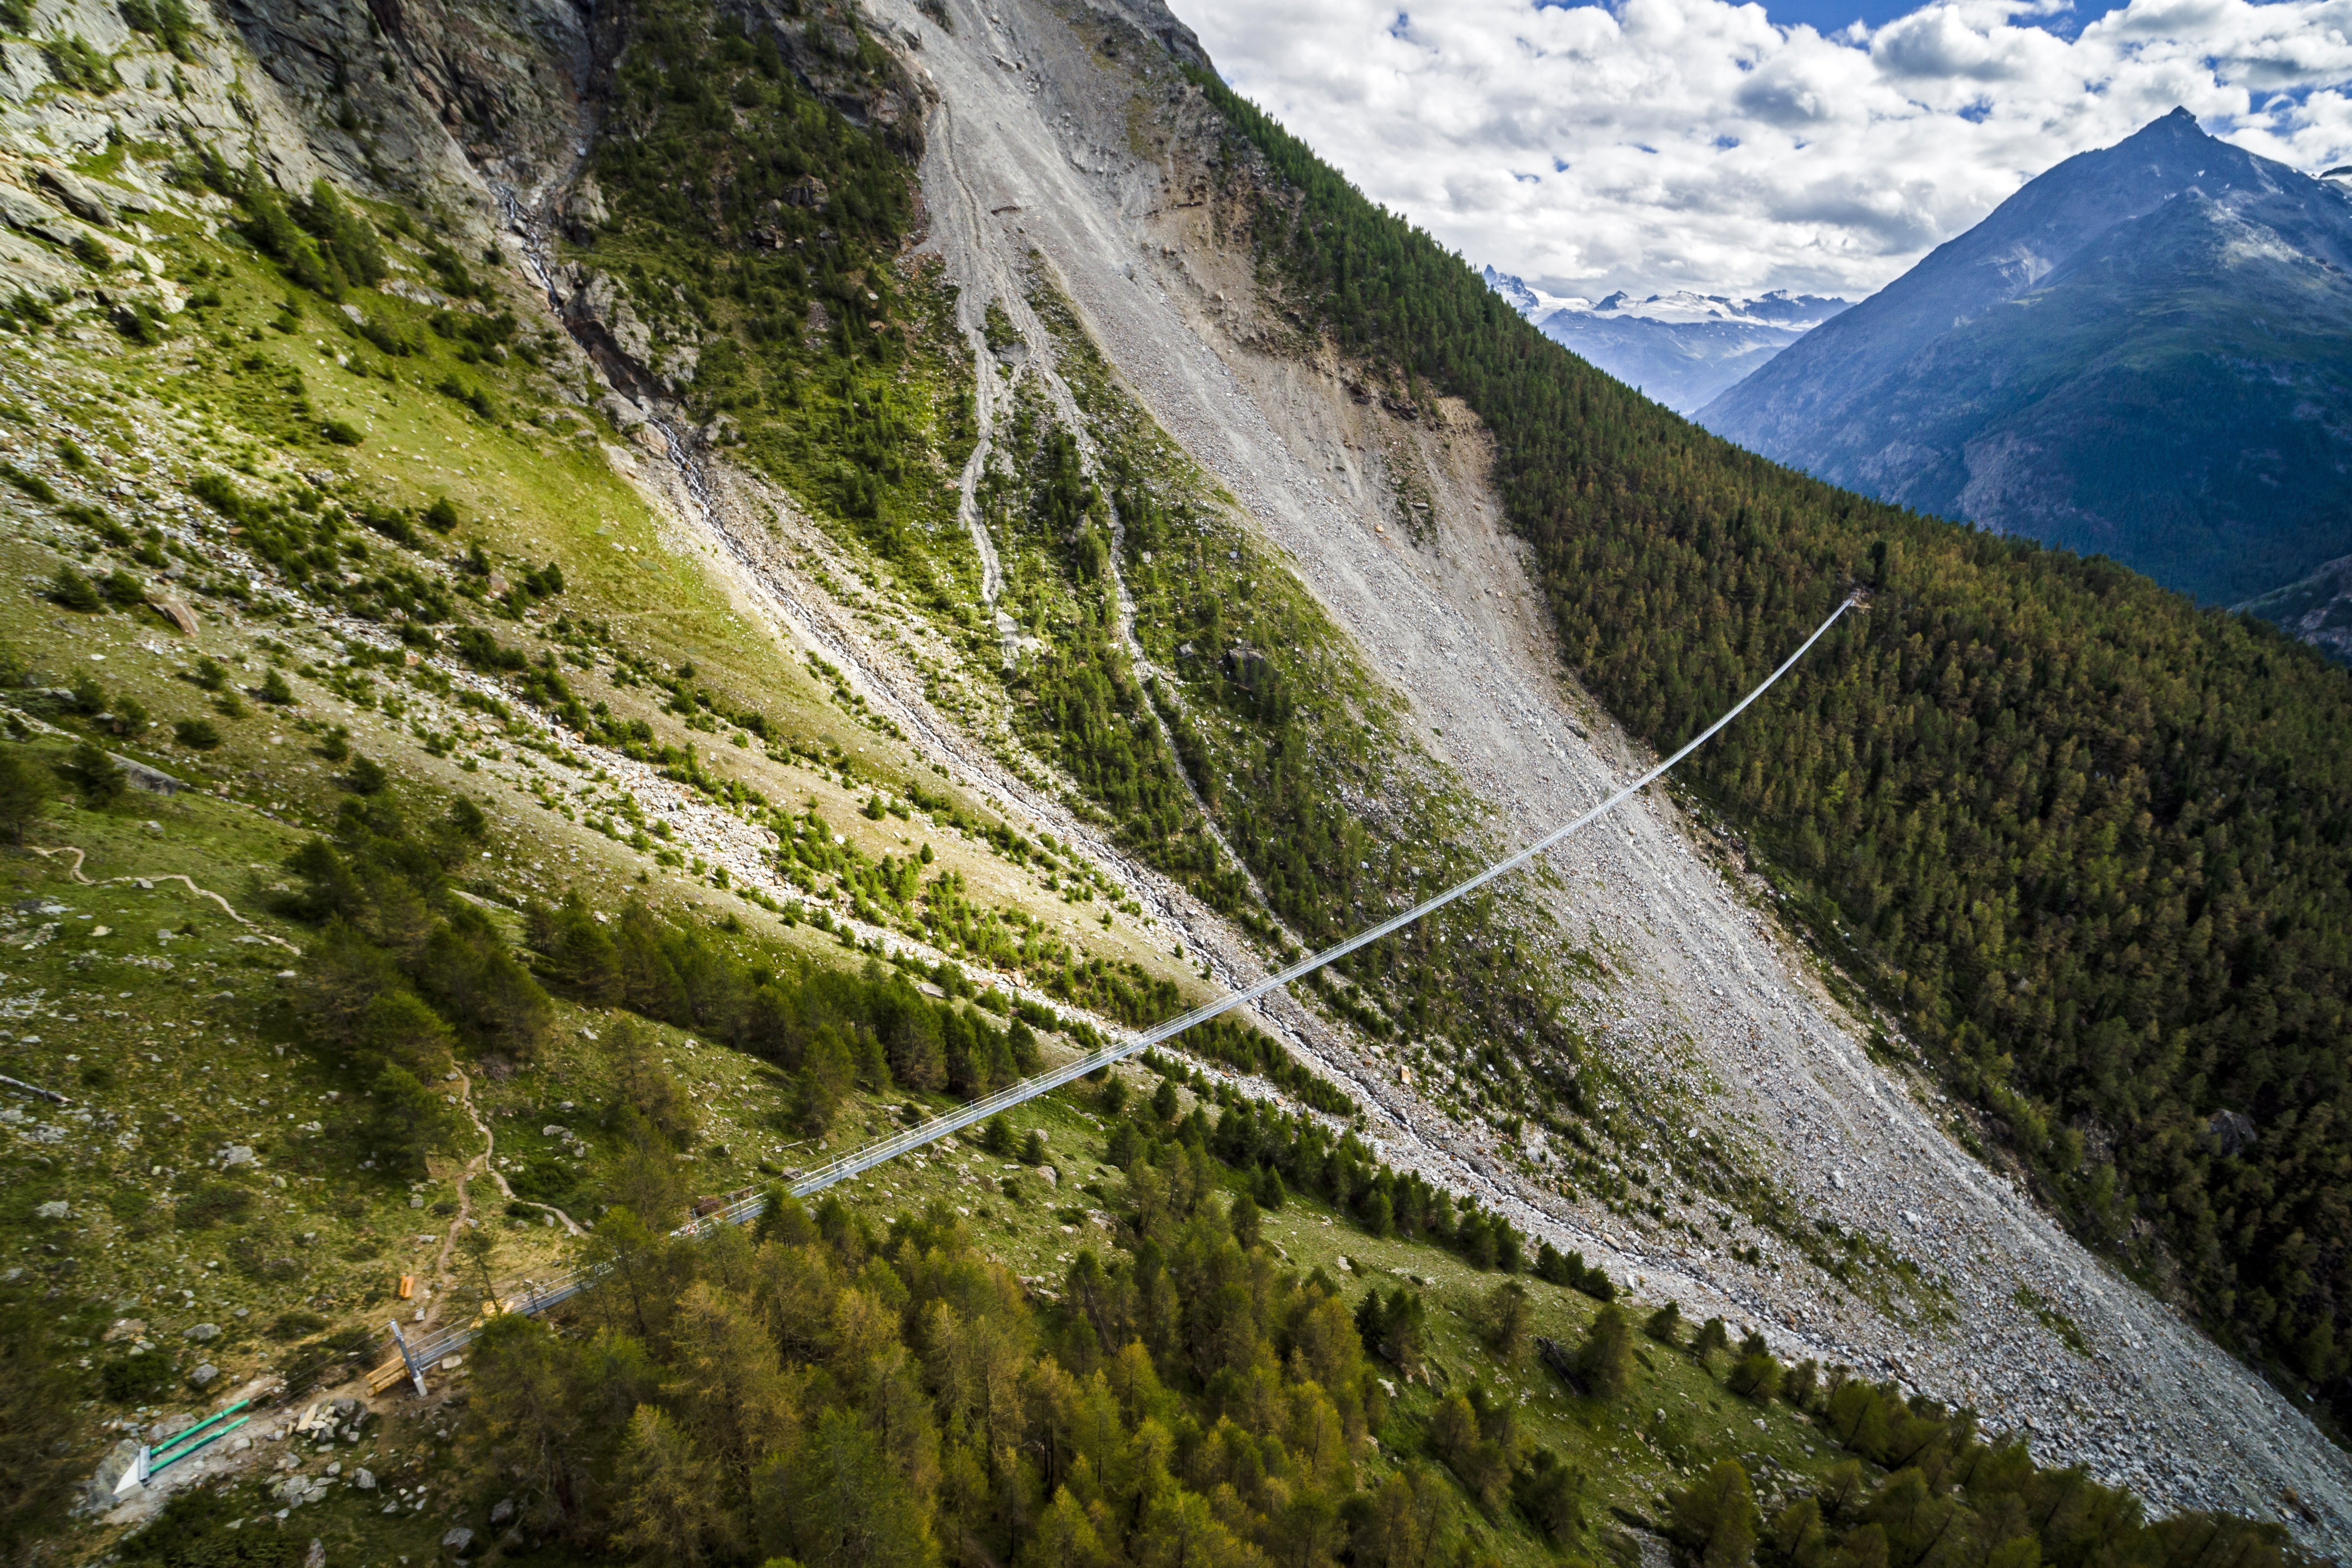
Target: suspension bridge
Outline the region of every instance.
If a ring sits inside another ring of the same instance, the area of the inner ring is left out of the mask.
[[[1182,1014],[916,1125],[860,1146],[789,1180],[783,1190],[795,1199],[805,1198],[1178,1037],[1202,1023],[1254,1002],[1418,921],[1530,862],[1607,815],[1664,775],[1738,717],[1794,668],[1843,615],[1866,605],[1861,594],[1851,595],[1766,679],[1683,746],[1591,808],[1458,883],[1345,940]],[[396,1321],[390,1325],[394,1353],[368,1375],[370,1393],[380,1393],[405,1380],[423,1396],[428,1372],[475,1341],[495,1316],[541,1314],[592,1289],[612,1265],[600,1264],[571,1271],[545,1282],[528,1282],[498,1296],[474,1319],[410,1340]],[[143,1453],[125,1479],[124,1488],[204,1448],[233,1427],[220,1425],[227,1412]],[[767,1206],[767,1194],[755,1192],[696,1214],[671,1234],[688,1238],[755,1221]]]

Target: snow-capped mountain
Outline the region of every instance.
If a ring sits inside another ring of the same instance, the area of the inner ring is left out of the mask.
[[[1587,306],[1581,300],[1559,300],[1561,307],[1594,314],[1680,324],[1717,322],[1808,330],[1848,308],[1848,300],[1813,296],[1794,296],[1779,289],[1750,300],[1680,290],[1637,299],[1622,289]]]
[[[1484,268],[1483,276],[1487,285],[1512,305],[1523,317],[1533,318],[1565,302],[1534,289],[1519,277],[1500,272],[1491,263]]]
[[[1490,286],[1545,333],[1597,366],[1679,412],[1692,412],[1764,363],[1809,330],[1848,308],[1845,300],[1774,291],[1751,300],[1680,290],[1638,298],[1622,289],[1597,301],[1549,294],[1489,265],[1483,274]]]

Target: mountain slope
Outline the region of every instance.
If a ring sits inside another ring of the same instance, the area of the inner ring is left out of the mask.
[[[2031,183],[1967,235],[1940,247],[1885,290],[1700,412],[1708,428],[1776,458],[1903,505],[2118,560],[2204,602],[2236,603],[2294,581],[2352,546],[2352,202],[2342,191],[2209,138],[2178,110],[2113,148],[2072,158]]]
[[[8,679],[26,738],[0,750],[70,790],[0,862],[20,892],[6,1071],[78,1101],[7,1121],[9,1292],[59,1385],[6,1384],[78,1456],[212,1409],[223,1387],[297,1394],[360,1354],[391,1310],[446,1324],[483,1286],[455,1238],[487,1229],[501,1272],[669,1254],[604,1238],[604,1204],[667,1218],[691,1192],[745,1184],[1226,984],[1365,921],[1591,804],[1643,752],[1560,667],[1565,585],[1649,594],[1677,626],[1743,630],[1696,652],[1647,627],[1613,667],[1569,642],[1607,699],[1661,732],[1745,676],[1838,585],[1850,539],[1743,564],[1776,585],[1685,615],[1650,558],[1563,563],[1561,536],[1507,534],[1532,486],[1593,484],[1579,545],[1622,545],[1691,432],[1496,312],[1475,278],[1393,227],[1358,304],[1433,270],[1449,314],[1573,393],[1532,426],[1612,466],[1534,450],[1511,405],[1322,327],[1284,266],[1276,217],[1342,187],[1305,155],[1284,184],[1174,19],[1156,7],[713,5],[671,0],[576,26],[522,8],[464,16],[246,13],[132,35],[97,5],[42,16],[91,44],[8,111],[25,146],[0,164],[18,271],[5,342]],[[2116,1279],[1996,1172],[2055,1153],[2047,1105],[1996,1081],[2000,1131],[1934,1089],[1863,993],[1795,939],[1822,909],[1763,812],[1725,792],[1785,895],[1754,873],[1731,825],[1665,796],[1634,804],[1570,855],[1187,1047],[1231,1090],[1329,1116],[1317,1138],[1250,1159],[1372,1231],[1444,1229],[1474,1267],[1549,1241],[1772,1350],[1900,1378],[2161,1507],[2281,1510],[2307,1541],[2342,1540],[2352,1499],[2312,1423],[2155,1299]],[[850,1301],[772,1319],[815,1423],[907,1436],[900,1479],[938,1490],[961,1562],[1015,1558],[1053,1407],[989,1395],[1001,1447],[948,1394],[954,1465],[934,1470],[917,1411],[952,1382],[908,1377],[875,1309],[917,1276],[870,1250]],[[297,1459],[244,1539],[315,1495],[357,1561],[421,1551],[499,1501],[499,1472],[425,1442],[489,1414],[473,1367],[422,1406],[394,1394],[403,1509],[268,1439],[205,1462],[244,1509],[268,1464]],[[1296,1382],[1184,1362],[1177,1501],[1247,1489],[1217,1521],[1266,1550],[1286,1448],[1232,1447]],[[645,1499],[711,1458],[662,1342],[660,1383],[613,1378],[580,1448],[637,1465]],[[1595,1437],[1584,1554],[1636,1551],[1598,1508],[1716,1452],[1597,1402],[1570,1407]],[[987,1239],[1045,1291],[1097,1212],[997,1164]],[[1702,492],[1801,497],[1790,535],[1858,504],[1705,442]],[[1434,1398],[1381,1440],[1404,1460],[1478,1459],[1484,1504],[1512,1457],[1433,1438]],[[625,1372],[667,1290],[569,1321]],[[1175,1192],[1074,1156],[1059,1178],[1146,1217]],[[202,795],[114,795],[81,742],[192,781]],[[1281,1516],[1360,1564],[1378,1556],[1360,1506]],[[986,1387],[1057,1375],[1014,1314]],[[1973,1455],[1855,1384],[1844,1415]],[[2285,659],[2270,722],[2326,728]],[[1476,1527],[1514,1559],[1549,1549],[1499,1508]],[[2301,1331],[2333,1279],[2273,1279]],[[2137,641],[2124,689],[2169,693],[2174,671]],[[1806,672],[1850,693],[1863,627]],[[2284,1171],[2269,1104],[2243,1165]],[[892,1194],[965,1167],[882,1173],[857,1204]],[[1759,1408],[1783,1459],[1820,1432]],[[1936,994],[1893,999],[1932,1047]],[[1370,1237],[1366,1257],[1431,1278],[1428,1261]],[[1670,1364],[1696,1428],[1724,1412]],[[2102,1145],[2050,1196],[2097,1190]],[[1897,559],[1873,616],[1906,607]],[[1144,1561],[1174,1536],[1110,1536]],[[1184,1222],[1222,1257],[1214,1208]]]
[[[1597,695],[1661,747],[1687,734],[1856,582],[1874,586],[1872,616],[1835,642],[1823,668],[1697,762],[1707,796],[1754,835],[1753,847],[1956,1088],[1983,1105],[2080,1229],[2137,1258],[2155,1279],[2180,1268],[2213,1313],[2276,1337],[2282,1300],[2302,1300],[2301,1327],[2271,1343],[2325,1380],[2337,1375],[2332,1320],[2344,1293],[2312,1267],[2333,1245],[2295,1259],[2247,1245],[2257,1205],[2306,1194],[2316,1146],[2247,1145],[2210,1132],[2242,1102],[2274,1106],[2336,1079],[2323,1038],[2346,991],[2332,921],[2267,921],[2259,939],[2232,911],[2339,897],[2300,828],[2294,854],[2231,856],[2229,890],[2206,888],[2207,849],[2259,820],[2310,824],[2341,812],[2340,737],[2352,714],[2342,676],[2255,628],[2205,616],[2132,574],[1867,503],[1740,455],[1559,356],[1439,247],[1373,211],[1295,142],[1234,100],[1225,103],[1270,168],[1255,233],[1300,307],[1320,310],[1335,336],[1420,385],[1457,389],[1494,434],[1498,489],[1538,555],[1570,659]],[[2239,1005],[2240,960],[2257,954],[2292,1004],[2258,1018]],[[2137,1251],[2122,1231],[2143,1216],[2175,1240],[2163,1253]],[[2251,684],[2276,694],[2260,712],[2199,695]],[[2101,914],[2122,878],[2134,915]],[[2298,1220],[2277,1241],[2316,1235]],[[2294,1089],[2278,1072],[2319,1071]]]
[[[2236,606],[2241,612],[2271,621],[2343,663],[2352,664],[2352,556],[2328,563],[2311,575]]]
[[[1734,495],[1795,533],[1794,512],[1826,554],[1843,517],[1888,517],[1705,441],[1535,338],[1475,276],[1370,205],[1204,76],[1192,79],[1216,112],[1157,81],[1143,89],[1164,168],[1128,164],[1139,89],[1103,68],[1104,50],[1030,13],[1007,12],[997,28],[926,48],[962,129],[927,152],[929,206],[959,215],[950,264],[969,232],[992,248],[1051,257],[1080,311],[1137,395],[1292,557],[1316,596],[1393,678],[1517,837],[1572,814],[1621,763],[1580,689],[1562,690],[1540,610],[1544,594],[1653,595],[1669,626],[1610,639],[1622,668],[1584,657],[1586,679],[1674,683],[1674,717],[1630,706],[1656,740],[1679,740],[1696,717],[1695,670],[1727,701],[1733,677],[1680,639],[1767,617],[1781,629],[1828,603],[1790,594],[1792,582],[1824,586],[1819,562],[1720,553],[1726,572],[1778,574],[1779,589],[1742,584],[1737,612],[1680,603],[1634,535],[1667,513],[1709,518]],[[1643,821],[1562,858],[1555,918],[1629,985],[1595,1052],[1636,1075],[1687,1060],[1732,1090],[1801,1210],[1916,1238],[1922,1274],[1953,1280],[1955,1308],[2043,1374],[2063,1371],[2036,1350],[2032,1313],[2009,1322],[2042,1268],[2066,1267],[1938,1127],[1873,1095],[1868,1027],[1841,1015],[1741,911],[1752,884],[1724,882]],[[1843,1339],[1876,1314],[1783,1260],[1759,1272],[1688,1237],[1634,1243],[1643,1270],[1726,1271],[1800,1331]],[[1378,1055],[1326,1057],[1387,1114],[1380,1137],[1391,1158],[1418,1160],[1452,1135],[1425,1096],[1391,1079]],[[2014,1410],[2031,1381],[1948,1352],[1913,1318],[1900,1334],[1906,1365],[1990,1409]],[[1509,1212],[1562,1226],[1589,1254],[1628,1256],[1543,1190],[1513,1182],[1495,1143],[1476,1135],[1452,1147],[1511,1195]],[[2158,1448],[2181,1452],[2230,1425],[2236,1394],[2195,1414],[2194,1378],[2162,1376],[2159,1421],[2181,1423]],[[1732,778],[1811,755],[1768,719]],[[1891,1176],[1916,1172],[1953,1217],[1941,1230]],[[1832,660],[1912,635],[1914,609],[1898,595],[1899,616]],[[996,60],[1039,67],[1042,118],[1015,110],[1028,84]],[[1529,527],[1526,501],[1569,496],[1574,514]],[[2327,693],[2333,677],[2308,659],[2278,676]],[[2126,623],[2164,597],[2123,578]],[[2017,1146],[2061,1152],[2047,1119],[2029,1123]],[[2018,1117],[2049,1115],[2006,1083],[1991,1092]],[[1823,772],[1807,808],[1853,798]],[[1498,534],[1504,516],[1528,530],[1540,555]],[[2271,658],[2239,641],[2197,657]],[[2168,1342],[2137,1318],[2126,1333],[2145,1347]],[[2089,1311],[2124,1310],[2126,1298],[2100,1292]],[[1752,680],[1767,658],[1759,641],[1739,668]],[[1318,269],[1294,282],[1295,240]],[[1655,1078],[1620,1110],[1659,1101]],[[1417,498],[1428,497],[1429,531],[1414,532]],[[2141,1399],[2103,1377],[2102,1398]],[[1590,558],[1552,554],[1571,539]]]

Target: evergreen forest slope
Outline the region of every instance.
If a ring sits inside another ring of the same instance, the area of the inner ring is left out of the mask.
[[[1268,267],[1340,342],[1474,407],[1495,437],[1496,480],[1516,525],[1536,546],[1569,658],[1610,710],[1663,751],[1721,710],[1852,588],[1873,595],[1872,615],[1834,634],[1809,679],[1694,762],[1703,787],[1801,899],[1809,917],[1952,1084],[1982,1104],[2074,1226],[2160,1277],[2176,1272],[2216,1324],[2333,1390],[2352,1361],[2337,1342],[2352,1277],[2340,1184],[2352,1136],[2340,1113],[2352,848],[2352,689],[2339,671],[2257,624],[2198,607],[2125,569],[1864,500],[1740,452],[1559,353],[1429,239],[1375,210],[1278,127],[1230,96],[1222,106],[1268,168],[1256,231]],[[2263,1131],[2249,1143],[2219,1133],[2234,1115]]]

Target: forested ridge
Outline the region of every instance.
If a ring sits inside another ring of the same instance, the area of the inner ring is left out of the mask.
[[[1519,320],[1457,257],[1361,196],[1302,143],[1204,72],[1194,78],[1262,159],[1227,162],[1228,194],[1245,200],[1269,285],[1342,346],[1406,384],[1461,396],[1493,433],[1497,483],[1514,526],[1534,543],[1564,645],[1583,682],[1634,732],[1663,751],[1685,739],[1792,647],[1851,587],[1871,591],[1870,612],[1843,621],[1798,676],[1692,761],[1689,781],[1738,826],[1802,915],[1956,1084],[1976,1099],[2079,1231],[2158,1276],[2175,1269],[2215,1326],[2345,1398],[2352,1184],[2342,1037],[2352,965],[2352,683],[2265,626],[2196,607],[2122,568],[1908,513],[1812,481],[1721,442],[1579,361]],[[2226,1134],[2225,1110],[2252,1118],[2252,1142]],[[1253,165],[1268,179],[1248,191],[1234,171]]]
[[[1331,1149],[1312,1126],[1227,1105],[1213,1127],[1201,1106],[1178,1121],[1171,1081],[1115,1125],[1105,1156],[1125,1168],[1114,1250],[1082,1249],[1053,1285],[1016,1279],[943,1203],[880,1226],[832,1196],[813,1212],[780,1195],[751,1237],[726,1229],[699,1243],[656,1237],[617,1208],[596,1241],[614,1278],[564,1330],[511,1316],[489,1327],[460,1451],[520,1492],[520,1516],[540,1542],[668,1563],[786,1563],[809,1568],[1501,1568],[1500,1549],[1525,1531],[1563,1562],[1631,1561],[1636,1549],[1602,1520],[1589,1474],[1533,1437],[1519,1399],[1444,1367],[1423,1292],[1402,1284],[1353,1294],[1321,1268],[1289,1268],[1255,1199],[1236,1188],[1252,1148]],[[1648,1318],[1643,1349],[1621,1308],[1601,1304],[1574,1346],[1540,1346],[1589,1433],[1664,1392],[1679,1352],[1749,1410],[1801,1410],[1837,1451],[1818,1478],[1790,1476],[1766,1508],[1741,1462],[1681,1443],[1689,1484],[1659,1496],[1657,1528],[1709,1568],[1885,1568],[1892,1563],[1990,1568],[2277,1568],[2296,1559],[2280,1527],[2198,1512],[2147,1524],[2136,1500],[2073,1470],[2037,1468],[2022,1441],[1987,1445],[1970,1415],[1806,1363],[1784,1368],[1756,1336],[1735,1347],[1718,1318],[1690,1332],[1671,1306]],[[1529,1289],[1507,1278],[1475,1300],[1474,1331],[1493,1367],[1515,1372],[1529,1359]]]

